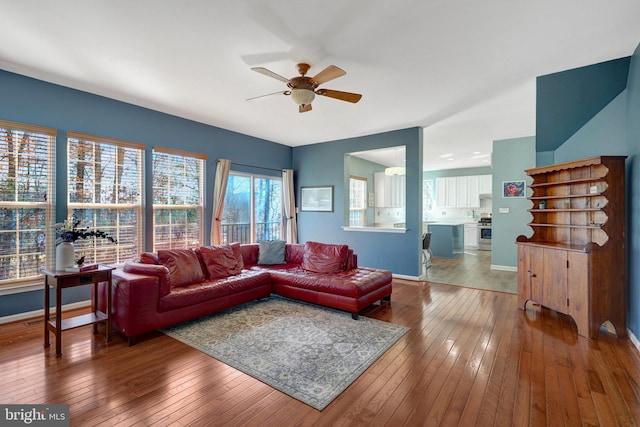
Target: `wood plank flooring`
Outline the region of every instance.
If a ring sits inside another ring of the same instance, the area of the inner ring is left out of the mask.
[[[462,285],[474,288],[500,291],[513,293],[517,293],[517,271],[491,270],[492,258],[492,251],[487,251],[475,249],[465,248],[464,252],[459,254],[453,258],[432,257],[432,267],[426,270],[423,279],[432,282],[443,283],[455,285]]]
[[[530,307],[526,312],[519,310],[513,294],[431,283],[395,280],[391,304],[374,305],[365,312],[367,316],[410,327],[410,331],[324,410],[320,412],[184,344],[156,332],[143,336],[132,348],[119,334],[106,346],[101,335],[93,335],[91,326],[63,332],[63,358],[55,358],[55,345],[43,350],[43,324],[24,322],[0,325],[0,403],[69,403],[72,426],[114,425],[121,426],[205,426],[485,426],[568,425],[603,426],[640,424],[640,356],[628,339],[617,339],[603,329],[596,341],[579,337],[571,319],[544,308]]]

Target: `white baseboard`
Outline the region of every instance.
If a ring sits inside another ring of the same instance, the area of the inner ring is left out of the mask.
[[[627,332],[630,340],[635,347],[640,353],[640,342],[636,336],[635,336],[631,330],[627,329]]]
[[[40,317],[44,317],[44,307],[43,309],[27,312],[20,313],[13,315],[8,316],[0,317],[0,324],[3,324],[18,321]],[[82,301],[64,305],[61,307],[63,310],[67,310],[81,308],[86,307],[91,305],[91,300],[85,300],[87,301]],[[53,314],[57,311],[55,307],[52,307],[50,312]]]
[[[393,273],[395,274],[392,275],[394,279],[395,278],[413,281],[420,281],[424,279],[419,278],[421,277],[413,276],[397,274]]]
[[[517,272],[517,267],[511,266],[492,265],[490,267],[491,270],[509,271],[513,272]]]

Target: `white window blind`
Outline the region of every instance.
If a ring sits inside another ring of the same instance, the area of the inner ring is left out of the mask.
[[[69,213],[81,221],[81,225],[106,232],[118,241],[117,245],[105,239],[92,238],[75,241],[76,256],[85,256],[85,263],[120,263],[139,255],[143,247],[143,199],[142,195],[143,181],[143,164],[144,145],[74,132],[69,132],[67,149],[68,159],[68,205]]]
[[[186,248],[194,248],[202,245],[203,237],[202,229],[204,190],[204,168],[207,157],[204,155],[159,147],[154,147],[153,156],[153,198],[154,220],[154,251],[161,249]]]
[[[56,131],[52,129],[4,121],[0,121],[0,285],[31,281],[38,277],[42,268],[53,265],[53,250],[55,238],[53,227],[53,202],[55,198],[55,182],[54,159]]]

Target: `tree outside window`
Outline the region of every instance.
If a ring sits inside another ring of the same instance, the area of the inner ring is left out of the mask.
[[[222,221],[222,239],[223,243],[239,242],[244,243],[256,242],[260,240],[277,240],[282,239],[282,182],[281,178],[233,173],[229,175]]]

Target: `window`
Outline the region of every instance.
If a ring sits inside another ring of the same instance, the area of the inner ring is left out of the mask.
[[[77,256],[84,256],[87,263],[120,263],[132,258],[141,252],[143,245],[142,217],[143,159],[144,145],[77,133],[69,131],[67,148],[68,162],[68,212],[81,221],[81,225],[107,232],[118,241],[117,246],[105,239],[94,238],[79,240],[74,243]]]
[[[260,240],[275,240],[282,239],[282,182],[281,178],[231,173],[229,176],[222,219],[222,239],[223,243],[239,242],[244,243],[256,242]]]
[[[351,176],[349,182],[350,189],[349,192],[349,226],[366,226],[366,209],[367,179],[362,177]]]
[[[433,180],[423,180],[423,195],[422,193],[423,201],[423,220],[428,220],[428,213],[432,210],[433,206]]]
[[[54,157],[56,130],[0,121],[0,284],[31,281],[40,275],[40,270],[53,262],[53,249],[55,238],[53,231],[53,208],[52,201],[55,200]]]
[[[154,220],[154,251],[161,249],[186,248],[194,248],[202,245],[203,197],[204,167],[207,157],[199,154],[183,152],[176,150],[155,147],[153,154],[153,198]]]

